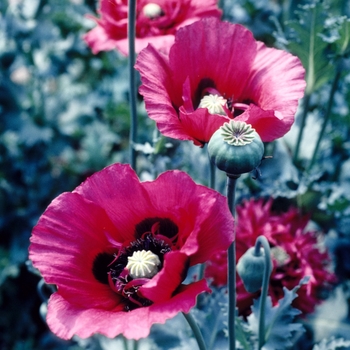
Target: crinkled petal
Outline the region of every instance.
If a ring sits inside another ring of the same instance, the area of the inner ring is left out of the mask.
[[[192,96],[194,100],[198,99],[197,93],[197,89],[202,79],[212,80],[216,89],[222,93],[227,93],[226,97],[239,96],[242,92],[254,61],[256,54],[256,43],[251,32],[240,25],[233,25],[227,22],[221,22],[215,18],[206,18],[191,25],[180,29],[177,33],[175,39],[175,43],[170,50],[169,59],[171,70],[175,73],[173,79],[173,85],[181,90],[183,82],[189,77],[191,86]]]
[[[187,139],[191,139],[194,143],[196,145],[203,147],[205,143],[209,141],[214,132],[220,128],[224,123],[230,120],[228,117],[220,115],[214,115],[210,114],[206,108],[198,108],[196,111],[188,113],[181,107],[179,113],[181,124],[184,130],[186,130]],[[172,137],[170,132],[167,132],[168,137]],[[174,136],[178,136],[177,132]],[[167,130],[164,127],[163,130]]]
[[[256,131],[264,142],[269,142],[274,140],[282,136],[288,132],[293,122],[294,121],[284,119],[280,112],[271,110],[265,110],[253,104],[251,104],[249,108],[242,114],[234,119],[244,121],[248,124],[251,124]]]
[[[180,286],[176,293],[170,300],[155,304],[149,307],[138,308],[130,312],[111,310],[107,311],[94,308],[80,308],[67,301],[63,296],[58,293],[53,294],[49,301],[47,318],[47,322],[50,328],[55,334],[64,339],[70,339],[73,335],[77,335],[82,338],[87,338],[96,333],[99,333],[108,337],[113,338],[122,333],[126,338],[138,340],[149,335],[151,327],[154,323],[164,324],[166,320],[176,316],[179,312],[183,312],[187,313],[195,304],[197,295],[205,291],[209,291],[204,279],[195,283]]]
[[[250,111],[249,116],[245,121],[252,124],[256,129],[263,141],[267,142],[283,136],[290,128],[294,121],[294,116],[298,106],[299,99],[303,97],[304,91],[306,84],[304,77],[305,71],[298,58],[284,51],[266,47],[263,43],[258,43],[258,51],[256,56],[251,74],[247,80],[248,82],[242,95],[242,100],[252,101],[263,110],[270,113],[274,110],[274,118],[271,117],[257,124],[258,119],[263,117],[262,112],[256,108]],[[259,126],[254,126],[252,121]]]
[[[83,36],[83,38],[87,44],[92,50],[93,54],[96,54],[102,51],[109,51],[115,49],[116,46],[118,42],[108,36],[104,28],[100,26],[97,26]]]
[[[227,249],[230,244],[233,240],[233,218],[227,205],[226,197],[213,190],[197,184],[186,174],[180,171],[175,170],[166,172],[162,174],[153,182],[145,182],[142,184],[152,198],[152,204],[154,212],[163,213],[171,219],[178,225],[180,234],[178,245],[182,252],[190,256],[190,266],[208,260],[214,252],[223,249]]]
[[[150,199],[133,169],[127,164],[121,164],[117,163],[109,166],[88,178],[85,182],[73,191],[80,194],[85,198],[95,203],[103,208],[121,235],[123,235],[124,241],[132,241],[134,237],[135,226],[140,222],[146,218],[154,215],[150,208]]]
[[[170,299],[172,295],[185,278],[185,274],[188,268],[188,256],[178,251],[174,251],[166,254],[164,258],[164,265],[161,271],[148,282],[139,289],[140,293],[146,298],[156,303],[165,301]]]
[[[107,238],[109,234],[117,241],[121,238],[118,231],[102,208],[93,203],[88,201],[76,193],[64,193],[55,199],[40,218],[38,223],[34,228],[30,241],[29,256],[35,266],[41,273],[47,283],[58,285],[60,292],[76,305],[94,307],[96,306],[107,309],[115,308],[120,302],[120,298],[107,286],[97,281],[92,272],[93,262],[98,254],[104,252],[114,252]]]
[[[182,105],[181,93],[176,97],[176,90],[173,85],[173,74],[170,69],[167,56],[158,51],[150,44],[147,48],[141,51],[136,61],[135,68],[140,71],[142,83],[139,91],[144,97],[146,109],[148,112],[150,118],[156,121],[158,128],[162,131],[165,126],[168,131],[174,130],[183,133],[183,128],[180,123],[177,112],[174,107],[173,100],[176,105]],[[167,135],[167,131],[165,131],[163,135]]]

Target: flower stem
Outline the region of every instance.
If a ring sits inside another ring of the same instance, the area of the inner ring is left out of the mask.
[[[123,346],[124,350],[129,350],[129,346],[131,342],[132,350],[137,350],[138,348],[138,341],[136,340],[129,340],[123,336],[122,339],[123,342]]]
[[[215,191],[216,183],[216,167],[209,159],[209,188],[214,189]],[[204,263],[199,266],[198,279],[199,280],[200,280],[204,277],[205,263]]]
[[[123,344],[124,350],[128,350],[129,349],[128,344],[128,340],[124,337],[122,337]]]
[[[328,102],[327,107],[324,118],[322,127],[315,147],[312,158],[309,164],[307,171],[309,172],[314,164],[319,150],[320,144],[324,135],[331,113],[331,109],[333,104],[335,92],[336,92],[341,75],[341,72],[338,68],[332,84],[330,95]]]
[[[301,144],[304,128],[306,123],[307,113],[308,113],[310,100],[311,94],[307,93],[306,93],[304,98],[303,107],[303,112],[301,118],[301,123],[299,131],[298,137],[293,159],[294,164],[296,164],[298,160],[299,152]]]
[[[184,313],[183,311],[183,314],[189,325],[190,326],[197,341],[199,349],[202,350],[206,350],[206,346],[201,332],[198,325],[193,317],[190,313]]]
[[[209,187],[215,190],[216,184],[216,165],[214,164],[209,160],[209,168],[210,172],[209,183]]]
[[[235,245],[236,231],[236,219],[235,198],[236,186],[237,180],[240,175],[231,175],[227,174],[227,199],[229,208],[231,212],[235,219],[234,222],[234,240],[231,244],[228,250],[228,298],[229,302],[228,309],[228,322],[229,344],[229,350],[236,350],[235,322],[236,318],[236,249]]]
[[[270,276],[272,268],[271,263],[271,259],[270,246],[265,236],[259,236],[256,241],[255,246],[255,255],[260,255],[260,247],[263,246],[265,254],[264,253],[265,259],[265,264],[262,289],[260,300],[259,323],[258,350],[262,349],[265,342],[265,313],[266,301],[268,290]]]
[[[135,76],[135,71],[134,67],[135,63],[135,39],[136,17],[136,0],[130,0],[128,3],[128,37],[129,59],[129,94],[130,116],[130,130],[129,137],[130,159],[130,163],[132,168],[136,171],[136,153],[135,146],[137,135],[137,110],[136,106],[137,98]]]
[[[133,350],[138,350],[138,348],[139,342],[137,340],[133,340]]]

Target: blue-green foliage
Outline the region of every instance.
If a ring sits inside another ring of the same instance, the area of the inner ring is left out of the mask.
[[[283,350],[293,345],[292,338],[296,332],[302,331],[302,324],[294,322],[295,317],[300,314],[300,311],[292,307],[292,303],[295,298],[297,298],[297,292],[300,287],[308,282],[308,278],[304,278],[299,285],[290,290],[284,287],[284,297],[278,301],[278,305],[273,306],[270,296],[267,299],[265,314],[265,341],[264,348],[267,350]],[[253,333],[257,334],[260,314],[260,306],[261,298],[254,300],[252,308],[252,314],[248,316],[247,320],[248,322],[249,328]]]
[[[322,1],[315,0],[308,4],[301,6],[297,13],[297,19],[288,22],[288,26],[289,30],[288,34],[289,40],[287,46],[289,50],[300,58],[306,71],[306,78],[307,84],[306,93],[310,94],[319,88],[330,80],[334,73],[334,65],[330,61],[326,51],[328,44],[323,38],[325,31],[325,22],[327,18],[327,8]]]
[[[127,60],[114,51],[93,55],[81,37],[95,24],[86,18],[86,14],[96,14],[96,0],[27,0],[10,2],[5,0],[0,2],[0,350],[36,349],[82,349],[82,343],[61,341],[51,334],[40,316],[39,309],[42,302],[37,292],[39,277],[28,271],[26,264],[30,233],[37,220],[51,200],[61,193],[73,189],[91,174],[114,162],[126,162],[128,158],[129,117],[127,71]],[[276,1],[224,0],[225,19],[248,26],[257,38],[272,46],[283,43],[287,49],[300,57],[307,71],[308,91],[311,95],[310,111],[321,119],[335,70],[340,68],[342,73],[332,110],[330,125],[324,138],[316,169],[307,177],[301,177],[301,169],[292,162],[290,144],[283,140],[266,145],[267,155],[274,155],[274,159],[264,161],[261,167],[262,177],[253,181],[251,175],[242,176],[237,189],[237,200],[257,195],[278,197],[276,202],[281,210],[292,204],[311,215],[324,231],[335,230],[338,234],[332,243],[336,257],[336,269],[342,281],[349,279],[350,214],[349,169],[350,150],[349,75],[349,11],[340,0],[330,2],[327,8],[322,1],[291,1],[291,9]],[[162,171],[175,168],[186,171],[199,183],[208,184],[208,165],[206,152],[187,143],[161,137],[155,130],[153,121],[146,117],[142,104],[139,99],[139,174],[146,179],[153,178]],[[224,350],[228,340],[225,335],[225,314],[227,295],[222,290],[201,298],[197,309],[192,312],[202,328],[206,342],[212,349]],[[281,348],[280,333],[290,336],[301,327],[296,323],[290,323],[298,313],[290,305],[297,293],[295,289],[286,292],[278,307],[268,304],[266,324],[268,328],[267,346]],[[174,327],[155,326],[151,336],[157,345],[153,349],[193,349],[191,333],[181,315],[173,321]],[[256,341],[256,316],[259,302],[255,302],[252,315],[246,322],[239,318],[236,335],[245,349],[252,349]],[[225,176],[217,175],[217,189],[224,193]],[[273,34],[277,26],[278,30],[277,43]],[[299,2],[301,6],[293,8]]]

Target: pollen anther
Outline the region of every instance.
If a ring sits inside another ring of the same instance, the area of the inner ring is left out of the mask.
[[[151,278],[158,273],[159,269],[158,269],[161,263],[159,257],[151,251],[142,250],[140,251],[135,251],[132,256],[128,257],[128,263],[126,267],[129,271],[129,275],[133,278]]]

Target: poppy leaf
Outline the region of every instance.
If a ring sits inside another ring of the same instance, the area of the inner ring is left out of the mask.
[[[301,313],[298,309],[292,307],[291,305],[294,299],[298,297],[297,292],[300,287],[308,282],[309,278],[306,277],[301,280],[299,284],[291,290],[284,288],[284,297],[280,299],[278,305],[273,307],[270,296],[267,298],[265,314],[265,340],[264,349],[269,350],[283,350],[292,345],[291,340],[296,331],[302,331],[303,329],[302,325],[298,323],[292,323],[295,316]],[[248,322],[248,327],[253,333],[258,334],[258,329],[260,313],[260,304],[261,298],[254,300],[252,308],[252,314],[248,316],[247,320]]]
[[[333,75],[335,67],[330,61],[326,54],[326,50],[329,44],[324,38],[325,26],[325,22],[327,18],[325,5],[321,4],[318,0],[314,0],[311,4],[300,6],[300,10],[296,11],[297,19],[287,23],[290,30],[287,36],[289,41],[287,46],[289,50],[300,58],[306,71],[306,83],[307,81],[306,93],[310,94],[329,81]]]
[[[336,49],[336,54],[343,56],[348,55],[350,51],[350,19],[345,16],[342,16],[337,18],[337,24],[339,25],[338,32],[338,40],[335,41]]]

